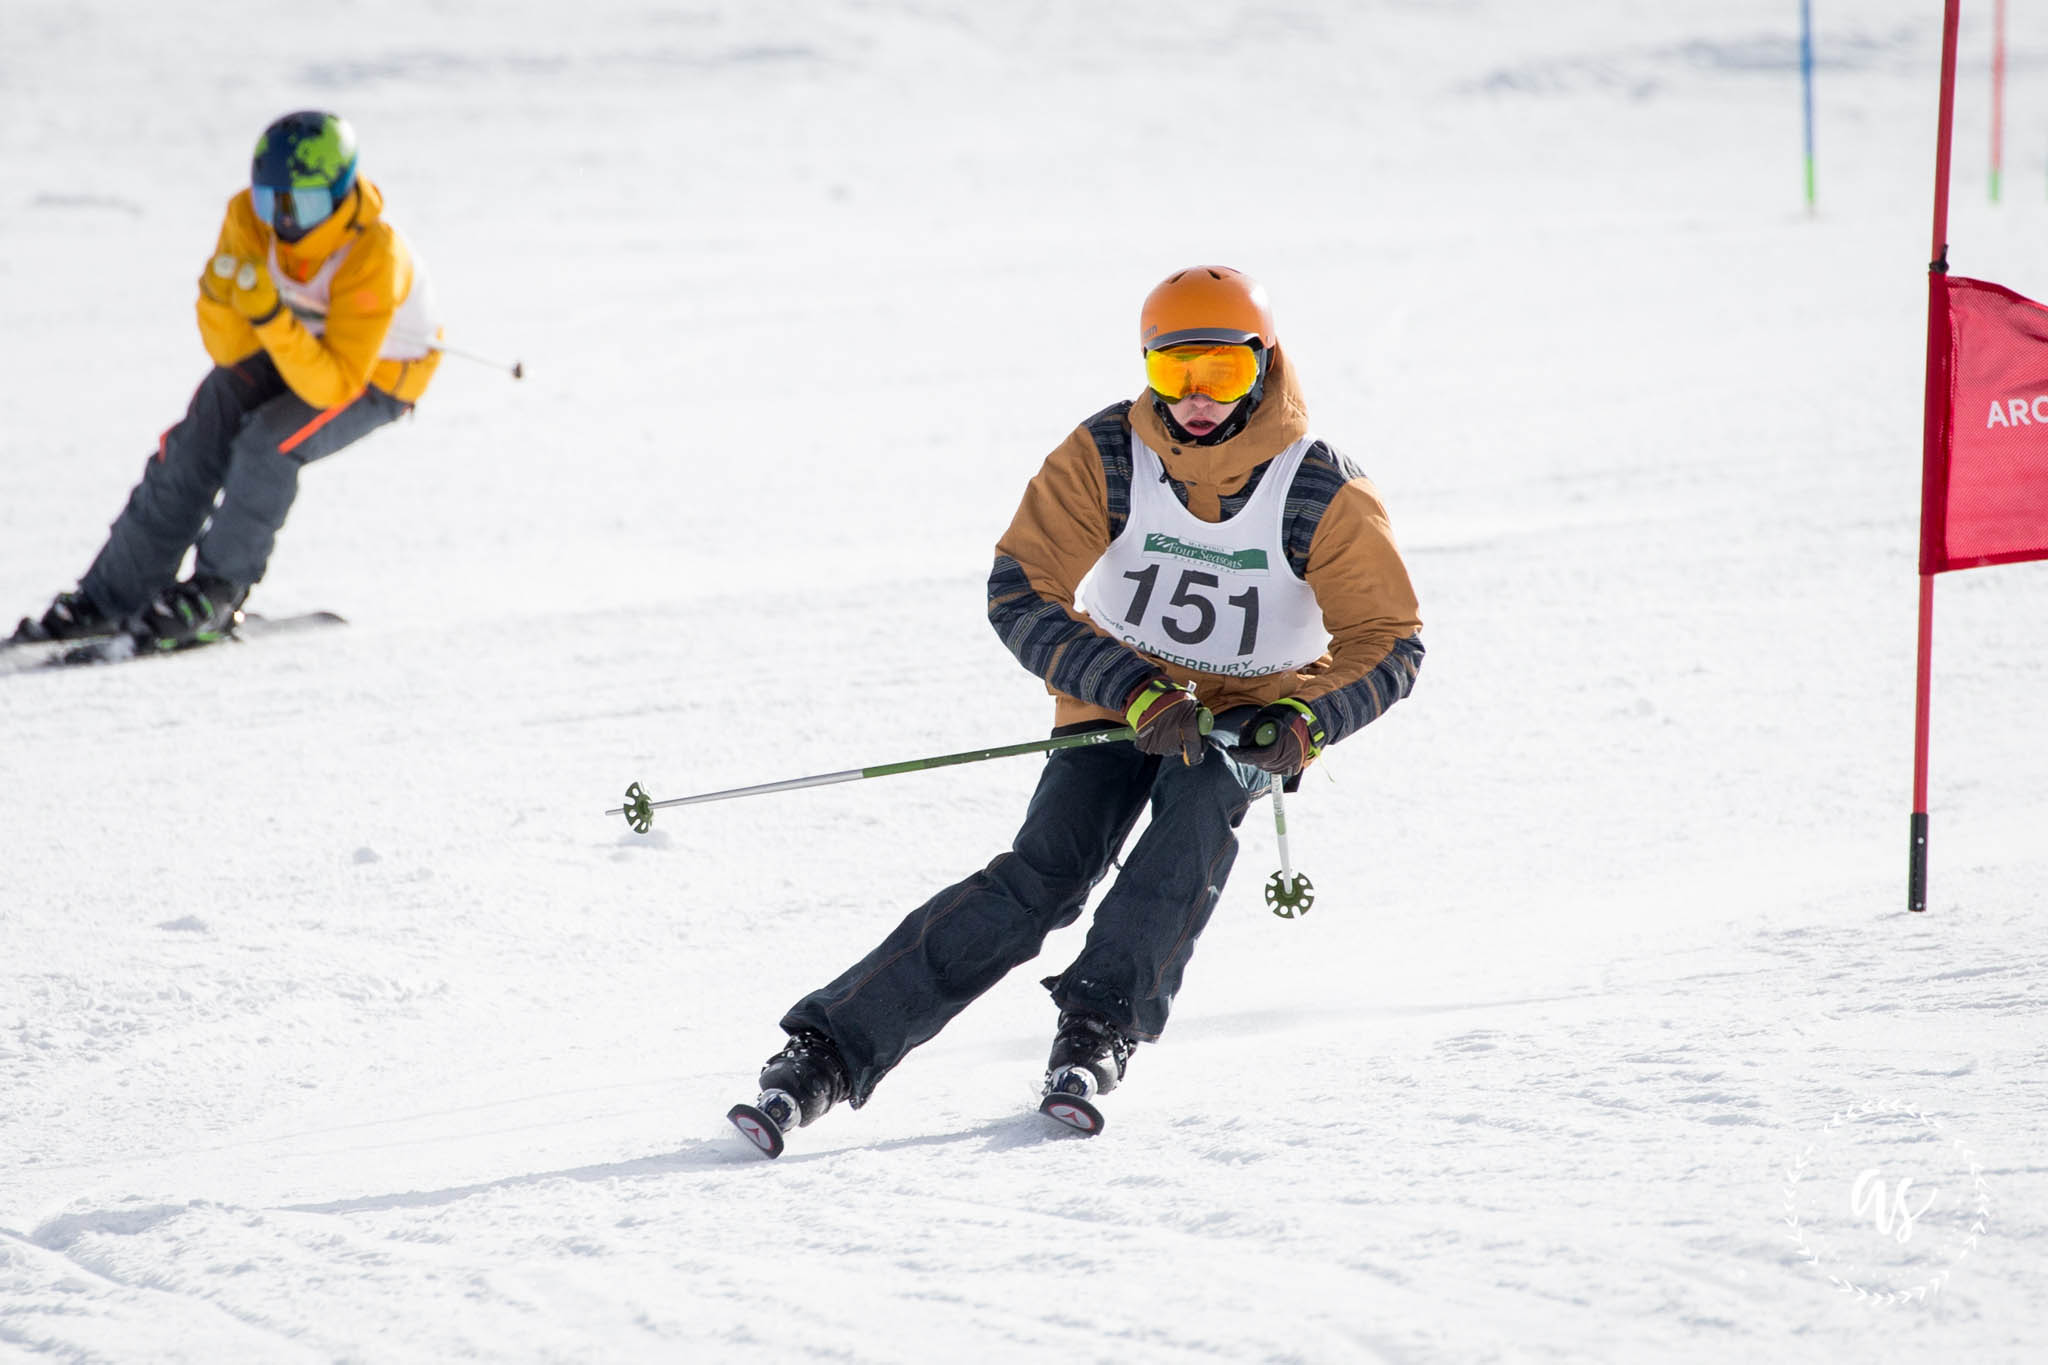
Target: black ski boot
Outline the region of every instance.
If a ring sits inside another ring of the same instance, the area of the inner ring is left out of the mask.
[[[792,1128],[810,1124],[851,1093],[847,1070],[834,1044],[824,1035],[812,1030],[801,1030],[793,1034],[782,1051],[769,1059],[759,1077],[760,1094],[755,1105],[736,1104],[727,1116],[739,1131],[772,1159],[784,1150],[784,1134]]]
[[[81,591],[60,592],[40,618],[21,618],[12,638],[17,642],[53,642],[82,639],[115,633],[121,625],[117,620],[106,615]]]
[[[1061,1013],[1048,1064],[1040,1112],[1089,1135],[1101,1130],[1105,1121],[1091,1099],[1115,1089],[1123,1077],[1136,1043],[1104,1017],[1089,1012],[1070,1010]]]
[[[125,622],[123,627],[136,641],[137,649],[166,651],[215,642],[229,635],[240,620],[239,607],[249,591],[223,579],[206,576],[196,576],[169,586]]]

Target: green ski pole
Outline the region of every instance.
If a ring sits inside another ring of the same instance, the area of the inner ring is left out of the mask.
[[[1127,726],[1049,738],[1025,743],[905,761],[654,801],[636,781],[627,788],[624,806],[607,810],[606,815],[622,815],[636,832],[645,833],[651,828],[653,810],[809,788],[1006,757],[1130,740],[1135,732]]]

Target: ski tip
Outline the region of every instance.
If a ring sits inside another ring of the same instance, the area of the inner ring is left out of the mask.
[[[1091,1136],[1101,1131],[1106,1124],[1101,1113],[1088,1099],[1062,1093],[1048,1095],[1041,1101],[1039,1112],[1081,1133]]]
[[[782,1154],[785,1145],[782,1132],[775,1122],[754,1105],[742,1103],[734,1106],[728,1113],[727,1118],[741,1134],[766,1157],[773,1159]]]
[[[123,633],[84,639],[46,660],[50,667],[73,667],[124,662],[139,656],[144,652],[135,637]]]
[[[238,624],[251,626],[259,630],[316,625],[347,625],[347,618],[331,610],[322,609],[281,616],[270,616],[261,612],[247,611],[238,613]]]

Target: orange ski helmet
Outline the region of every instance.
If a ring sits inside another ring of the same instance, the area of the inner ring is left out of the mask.
[[[1176,272],[1156,286],[1146,298],[1141,310],[1141,351],[1197,342],[1232,344],[1254,343],[1269,351],[1276,343],[1276,331],[1266,290],[1258,281],[1238,270],[1223,266],[1194,266]]]

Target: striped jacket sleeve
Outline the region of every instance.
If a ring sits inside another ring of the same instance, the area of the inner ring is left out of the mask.
[[[1313,589],[1332,637],[1329,665],[1304,680],[1294,695],[1309,703],[1324,728],[1327,743],[1335,743],[1369,724],[1412,690],[1424,655],[1415,592],[1394,542],[1387,514],[1376,490],[1349,459],[1318,441],[1304,460],[1289,491],[1285,521],[1289,564]]]
[[[1097,430],[1120,432],[1127,403],[1119,403],[1090,418],[1051,454],[1028,486],[1010,527],[998,543],[988,586],[988,615],[993,628],[1019,662],[1056,691],[1100,707],[1121,711],[1133,690],[1158,671],[1155,665],[1097,628],[1075,605],[1079,584],[1119,531],[1128,505],[1129,462],[1126,444],[1118,469],[1116,439],[1097,443]]]

